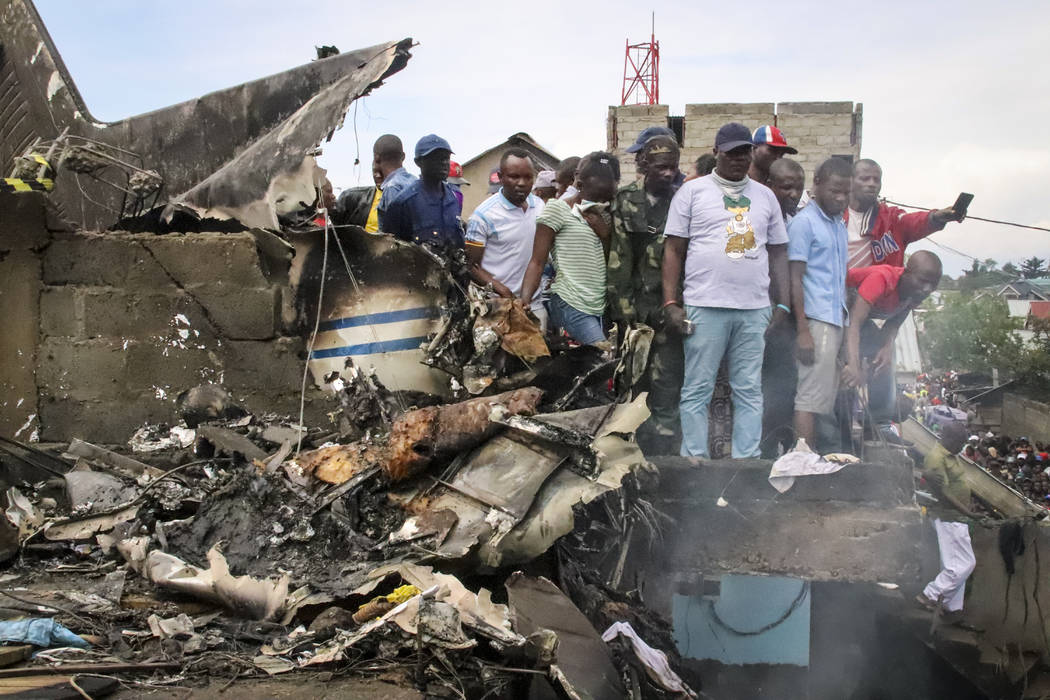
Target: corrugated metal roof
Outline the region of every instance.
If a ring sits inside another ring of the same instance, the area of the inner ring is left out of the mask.
[[[1029,309],[1029,314],[1037,318],[1045,319],[1050,318],[1050,301],[1031,301]]]

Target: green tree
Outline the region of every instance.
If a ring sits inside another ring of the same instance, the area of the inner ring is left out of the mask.
[[[1015,279],[1021,276],[1021,272],[1015,264],[1011,262],[1008,262],[1002,266],[1002,272],[1010,276]]]
[[[1046,319],[1030,317],[1028,323],[1028,330],[1033,331],[1033,336],[1024,348],[1020,363],[1015,372],[1016,376],[1027,389],[1027,393],[1034,398],[1041,401],[1045,401],[1046,394],[1050,391],[1050,319]]]
[[[964,292],[971,292],[1003,282],[1008,276],[998,269],[996,261],[992,259],[980,260],[974,259],[969,270],[965,271],[963,276],[958,281],[958,289]]]
[[[1026,279],[1038,278],[1047,274],[1047,270],[1044,260],[1034,256],[1023,261],[1021,265],[1021,274]]]
[[[1023,366],[1025,351],[1020,338],[1013,332],[1021,327],[1020,319],[1010,318],[1005,300],[988,296],[977,299],[967,293],[946,297],[942,307],[925,315],[925,328],[919,339],[927,356],[935,368],[962,371],[989,372],[994,368],[1013,374]]]

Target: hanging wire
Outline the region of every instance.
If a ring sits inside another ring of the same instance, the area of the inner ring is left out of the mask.
[[[1050,228],[1023,224],[1012,222],[979,217],[967,214],[966,218],[984,222],[1010,226],[1021,228],[1050,232]],[[914,209],[924,211],[933,211],[934,209],[930,208],[900,203],[886,199],[885,203],[910,209]]]
[[[722,629],[736,636],[748,637],[761,635],[777,627],[783,623],[804,603],[810,592],[810,582],[802,581],[799,591],[786,610],[775,620],[755,630],[740,630],[733,627],[719,616],[714,601],[708,602],[712,620]]]
[[[345,269],[357,296],[363,298],[363,291],[351,267],[337,231],[333,228],[333,235]],[[394,395],[402,412],[406,411],[407,407],[398,384],[394,378],[390,375],[388,383],[394,388]],[[369,323],[368,327],[374,342],[378,344],[380,340],[374,323]],[[326,212],[326,226],[328,225],[327,210]]]
[[[310,339],[306,360],[304,364],[301,386],[298,426],[301,428],[304,424],[305,404],[305,393],[310,364],[319,328],[323,305],[325,281],[327,273],[328,247],[328,237],[331,226],[328,208],[324,207],[324,214],[325,224],[323,242],[324,247],[322,261],[322,265],[317,308],[314,327]],[[298,436],[296,450],[297,458],[301,451],[303,429],[297,430]]]

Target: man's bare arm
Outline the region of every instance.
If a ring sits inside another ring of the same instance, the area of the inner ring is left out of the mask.
[[[514,296],[508,287],[494,278],[491,274],[482,267],[482,262],[485,250],[485,246],[467,242],[465,245],[465,252],[469,269],[472,279],[480,285],[485,286],[491,284],[496,293],[503,297],[510,298]]]

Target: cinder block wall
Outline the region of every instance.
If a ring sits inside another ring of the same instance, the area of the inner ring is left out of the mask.
[[[651,126],[667,126],[669,113],[668,105],[627,105],[609,107],[607,122],[607,150],[619,158],[621,165],[621,184],[628,184],[636,178],[635,154],[625,153],[625,149],[633,143],[640,132]]]
[[[693,174],[693,165],[699,156],[711,151],[718,128],[731,121],[741,122],[753,130],[763,125],[772,124],[782,129],[789,144],[801,151],[795,158],[806,169],[807,185],[811,185],[813,172],[824,159],[833,155],[851,155],[856,160],[861,154],[862,104],[845,102],[738,103],[686,104],[684,114],[681,168],[688,174]],[[633,155],[623,155],[623,149],[630,145],[641,131],[648,126],[667,126],[669,110],[666,105],[609,106],[607,124],[608,147],[624,159],[623,183],[629,183],[635,174]]]
[[[774,123],[774,103],[719,103],[717,104],[687,104],[685,109],[683,135],[682,170],[693,175],[695,161],[700,155],[711,152],[718,129],[725,124],[731,122],[741,122],[753,131],[760,126]]]
[[[822,161],[834,155],[852,155],[855,161],[861,157],[862,105],[849,102],[812,102],[808,103],[777,103],[777,126],[783,131],[788,142],[799,150],[799,154],[793,157],[801,163],[806,171],[808,185],[812,185],[812,175]]]
[[[0,299],[17,294],[22,306],[5,303],[6,309],[17,309],[17,333],[0,334],[0,351],[4,352],[0,381],[6,397],[25,395],[27,408],[2,412],[1,433],[10,437],[18,428],[15,424],[34,412],[40,441],[64,441],[77,437],[96,443],[121,444],[143,423],[177,421],[174,399],[182,391],[204,382],[221,383],[250,413],[297,415],[305,350],[303,341],[281,318],[292,318],[287,261],[265,257],[252,233],[133,234],[117,232],[96,233],[48,230],[42,215],[33,222],[32,248],[4,257]],[[310,388],[307,404],[313,404],[320,393]],[[310,419],[318,419],[323,409],[311,410]],[[16,239],[4,231],[0,241]],[[18,438],[29,439],[28,430]]]
[[[0,334],[0,435],[28,440],[39,428],[39,414],[35,381],[41,276],[40,253],[49,243],[50,235],[42,195],[38,193],[12,194],[0,194],[0,305],[3,330]]]

